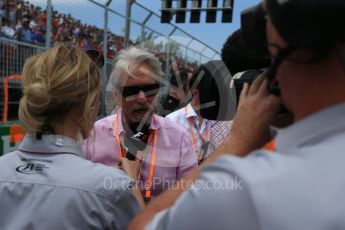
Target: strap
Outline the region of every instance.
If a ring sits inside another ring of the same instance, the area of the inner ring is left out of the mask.
[[[185,113],[185,115],[188,121],[190,128],[193,142],[195,151],[197,151],[199,148],[197,144],[197,141],[193,131],[193,127],[195,128],[202,143],[209,141],[209,132],[207,124],[206,123],[205,133],[206,131],[205,138],[202,135],[199,128],[198,127],[195,123],[194,121],[190,116],[188,119],[187,115],[188,109],[187,107],[188,106],[184,107]]]
[[[114,135],[116,140],[115,143],[115,145],[117,141],[118,145],[117,144],[118,151],[121,155],[121,157],[125,157],[126,155],[126,151],[122,145],[121,143],[119,129],[119,125],[118,114],[115,114],[114,125]]]
[[[273,140],[272,140],[265,144],[262,148],[269,151],[275,152],[276,150],[276,142],[274,138]]]
[[[151,199],[153,183],[153,179],[155,170],[156,156],[156,150],[158,131],[156,130],[155,129],[154,133],[152,149],[150,166],[149,171],[149,175],[147,180],[145,184],[145,193],[144,200],[145,202],[149,202]]]
[[[155,171],[156,157],[156,149],[158,137],[158,131],[154,129],[153,136],[153,140],[151,158],[151,159],[148,178],[145,184],[145,192],[144,201],[148,203],[151,199],[152,194],[153,180]],[[125,157],[126,155],[126,151],[121,144],[120,140],[119,127],[119,123],[118,114],[115,114],[114,125],[114,135],[118,144],[119,153],[121,153],[121,157]],[[152,136],[151,134],[148,142],[151,142]]]

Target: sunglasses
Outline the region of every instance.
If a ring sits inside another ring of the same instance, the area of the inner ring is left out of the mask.
[[[91,49],[90,50],[86,50],[86,53],[91,60],[95,63],[98,68],[102,68],[104,66],[105,60],[103,55],[102,52],[96,51],[98,50]]]
[[[121,94],[122,94],[123,97],[133,97],[133,99],[142,91],[145,95],[146,96],[152,96],[156,95],[159,91],[160,86],[157,82],[156,84],[143,85],[135,86],[126,86],[121,88],[122,90]]]

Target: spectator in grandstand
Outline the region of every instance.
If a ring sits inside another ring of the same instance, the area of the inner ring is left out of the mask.
[[[342,28],[345,20],[345,5],[343,0],[315,0],[311,1],[291,0],[287,1],[275,0],[264,0],[264,6],[258,5],[256,11],[263,11],[266,21],[266,27],[256,32],[266,32],[269,49],[273,62],[267,77],[263,76],[254,82],[251,87],[245,86],[241,93],[240,103],[231,134],[227,140],[217,151],[223,156],[204,169],[194,187],[180,197],[181,190],[171,190],[159,197],[135,221],[131,229],[141,229],[150,220],[154,220],[144,229],[311,229],[316,230],[338,228],[345,229],[343,189],[345,185],[344,169],[345,107],[345,32]],[[277,89],[277,82],[280,86],[281,98],[284,104],[294,115],[294,124],[277,132],[275,154],[261,150],[253,152],[261,141],[261,135],[275,115],[269,108],[278,109],[277,99],[268,92],[266,88]],[[237,180],[240,187],[223,189],[227,185],[234,185]],[[193,180],[199,176],[199,171],[189,177]],[[231,156],[231,154],[248,157],[242,159]],[[209,187],[212,181],[217,181],[217,186]],[[320,181],[326,182],[327,186],[320,186]]]
[[[0,6],[0,18],[2,18],[6,16],[6,8],[4,4]]]
[[[22,27],[22,20],[21,19],[17,19],[17,23],[15,27],[16,34],[18,34]]]
[[[20,102],[19,117],[23,127],[27,133],[16,151],[0,157],[0,225],[3,230],[21,229],[126,229],[129,222],[139,210],[139,202],[143,200],[132,180],[120,170],[115,168],[93,163],[84,159],[80,146],[81,139],[88,137],[98,112],[101,83],[99,69],[94,55],[89,56],[80,48],[74,46],[59,44],[50,49],[27,60],[23,70],[23,96]],[[122,167],[127,168],[125,160]]]
[[[114,167],[119,167],[120,159],[129,155],[127,154],[132,152],[133,142],[126,142],[126,140],[140,139],[141,148],[134,151],[136,161],[132,164],[133,168],[140,168],[138,176],[140,183],[143,196],[147,202],[172,185],[173,182],[180,179],[198,165],[191,138],[186,130],[167,119],[154,114],[157,106],[157,100],[156,96],[159,90],[159,84],[162,72],[158,59],[152,53],[133,47],[126,50],[122,50],[117,57],[114,68],[111,74],[111,80],[115,102],[120,108],[115,114],[102,119],[96,122],[93,130],[90,136],[84,143],[83,148],[87,159]]]
[[[11,26],[14,26],[16,22],[16,9],[17,11],[16,4],[16,0],[8,0],[7,2],[8,18],[10,22]]]
[[[191,101],[187,105],[180,109],[167,115],[166,118],[167,118],[181,125],[188,130],[191,137],[192,137],[194,150],[195,150],[199,163],[201,163],[207,155],[208,145],[209,145],[210,131],[213,121],[208,120],[201,117],[200,110],[200,93],[202,93],[199,83],[202,77],[201,69],[199,69],[193,76],[189,82],[189,87],[183,90],[184,97],[188,99],[191,98]],[[181,72],[177,77],[181,77],[181,81],[183,78],[183,73],[187,79],[187,72]]]
[[[44,45],[45,43],[44,31],[41,29],[40,29],[35,33],[33,33],[33,35],[32,39],[34,44],[40,45]]]
[[[40,20],[38,16],[35,15],[30,21],[29,26],[32,31],[37,31],[41,24],[40,25]]]
[[[2,24],[1,28],[0,32],[1,30],[1,35],[8,38],[14,38],[15,34],[15,30],[12,27],[10,21],[5,18],[2,18]]]
[[[30,23],[28,21],[24,21],[22,25],[23,25],[18,31],[18,40],[24,42],[28,43],[32,43],[33,41],[32,39],[33,33],[31,29],[28,24]]]

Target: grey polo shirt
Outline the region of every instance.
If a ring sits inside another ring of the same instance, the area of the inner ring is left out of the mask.
[[[279,130],[276,138],[277,144],[277,154],[261,150],[254,152],[244,159],[228,156],[223,156],[203,171],[194,187],[180,197],[172,208],[160,212],[147,227],[147,229],[234,229],[244,230],[248,229],[293,230],[308,230],[345,229],[345,122],[345,104],[339,104],[316,113],[302,120],[283,130]]]
[[[17,150],[0,157],[0,229],[4,230],[29,229],[47,229],[51,230],[58,229],[126,229],[129,223],[139,210],[139,205],[131,190],[133,181],[120,170],[91,162],[82,158],[82,153],[76,142],[71,139],[62,136],[44,135],[41,141],[27,134]]]

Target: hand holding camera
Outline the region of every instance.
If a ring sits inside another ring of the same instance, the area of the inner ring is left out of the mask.
[[[279,110],[280,106],[280,99],[268,92],[267,87],[268,81],[264,73],[256,79],[250,86],[246,83],[245,83],[241,93],[239,103],[232,128],[231,138],[235,138],[239,148],[234,153],[244,156],[248,153],[263,146],[270,138],[269,131],[269,127]]]

